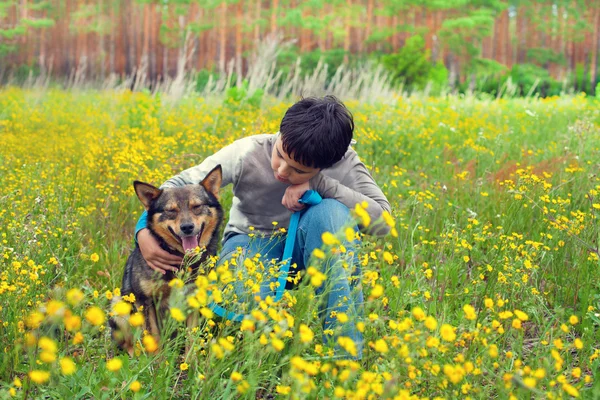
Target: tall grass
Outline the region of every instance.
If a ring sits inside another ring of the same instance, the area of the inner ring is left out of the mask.
[[[102,92],[12,89],[0,92],[0,184],[3,189],[0,198],[0,320],[4,342],[0,356],[0,397],[55,398],[216,398],[277,396],[284,398],[496,397],[501,398],[592,396],[598,391],[599,227],[599,101],[581,96],[545,99],[479,99],[475,97],[396,97],[393,103],[346,101],[356,120],[356,149],[389,199],[394,213],[386,222],[395,227],[395,234],[382,239],[362,237],[360,257],[366,315],[359,325],[365,336],[365,353],[362,361],[332,361],[323,340],[314,288],[320,282],[318,258],[300,290],[291,291],[281,304],[263,303],[245,324],[223,323],[209,316],[199,300],[202,324],[195,330],[186,329],[176,310],[167,317],[165,330],[179,333],[154,345],[137,326],[138,347],[134,358],[118,352],[112,342],[106,324],[111,298],[118,294],[124,262],[133,245],[133,227],[141,208],[130,185],[135,178],[158,184],[241,136],[276,131],[281,117],[290,104],[267,94],[262,109],[190,95],[181,97],[172,108],[164,95],[112,90]],[[186,314],[199,312],[185,293],[176,290],[170,307]],[[213,282],[208,277],[194,288],[198,300]],[[181,349],[187,339],[196,345],[186,359]],[[222,195],[226,210],[232,202],[229,188]],[[352,344],[343,340],[338,344],[352,354]],[[326,253],[341,247],[333,242],[323,248]]]

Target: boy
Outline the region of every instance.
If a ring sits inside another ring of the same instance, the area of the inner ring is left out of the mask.
[[[207,158],[199,165],[186,170],[164,183],[162,188],[199,183],[215,165],[221,164],[223,175],[222,187],[233,183],[233,198],[229,221],[225,228],[219,265],[233,257],[237,247],[243,248],[248,258],[259,252],[266,260],[281,259],[285,240],[272,240],[274,220],[281,227],[287,228],[292,213],[306,207],[298,201],[308,189],[316,190],[324,198],[322,202],[307,209],[300,219],[291,262],[299,270],[306,269],[314,249],[321,247],[323,232],[337,232],[351,221],[349,210],[365,200],[368,204],[367,211],[373,221],[379,220],[384,210],[390,212],[390,204],[350,145],[354,128],[353,117],[344,105],[333,96],[319,98],[305,98],[290,107],[281,122],[278,134],[256,135],[240,139]],[[336,319],[331,317],[331,311],[345,312],[350,318],[338,336],[348,336],[355,342],[357,353],[356,358],[361,358],[362,336],[356,328],[356,319],[361,313],[362,296],[358,263],[354,262],[354,271],[349,272],[339,263],[333,263],[331,269],[323,272],[334,285],[328,296],[324,330],[336,327]],[[163,251],[146,228],[145,213],[136,225],[136,235],[142,255],[152,269],[163,274],[168,270],[177,271],[182,259]],[[367,228],[361,227],[366,233],[384,235],[389,231],[385,224],[373,224]],[[354,251],[352,244],[347,244],[348,253]],[[255,233],[253,240],[249,233]]]

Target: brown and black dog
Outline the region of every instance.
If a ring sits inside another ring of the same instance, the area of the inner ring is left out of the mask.
[[[199,266],[211,256],[216,255],[219,238],[219,233],[223,218],[223,209],[219,202],[219,192],[222,181],[222,170],[219,164],[198,184],[179,187],[160,189],[146,183],[134,181],[135,192],[147,211],[147,227],[163,249],[172,254],[183,256],[188,251],[198,247],[205,249],[192,265],[192,276],[188,283],[194,279]],[[135,298],[135,305],[138,310],[143,309],[146,330],[156,338],[160,336],[161,322],[169,308],[168,303],[171,291],[170,281],[175,278],[175,273],[170,271],[161,276],[149,267],[137,245],[127,260],[122,281],[121,295],[112,299],[114,304],[121,300],[121,296],[133,294]],[[133,355],[134,345],[128,321],[125,317],[114,316],[109,321],[112,331],[112,337],[122,349]]]

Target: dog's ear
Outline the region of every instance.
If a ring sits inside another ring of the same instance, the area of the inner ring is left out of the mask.
[[[210,171],[206,176],[200,183],[205,189],[217,197],[217,200],[219,197],[219,192],[222,182],[222,169],[220,163]]]
[[[150,207],[151,203],[161,195],[162,191],[161,189],[157,188],[150,184],[138,181],[134,181],[134,188],[137,195],[140,200],[144,206],[147,211]]]

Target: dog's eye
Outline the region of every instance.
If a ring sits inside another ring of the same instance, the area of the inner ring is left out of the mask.
[[[197,205],[192,207],[193,211],[198,212],[200,212],[204,210],[205,206],[203,205]]]
[[[164,213],[174,214],[178,211],[175,209],[166,209],[165,208]]]

